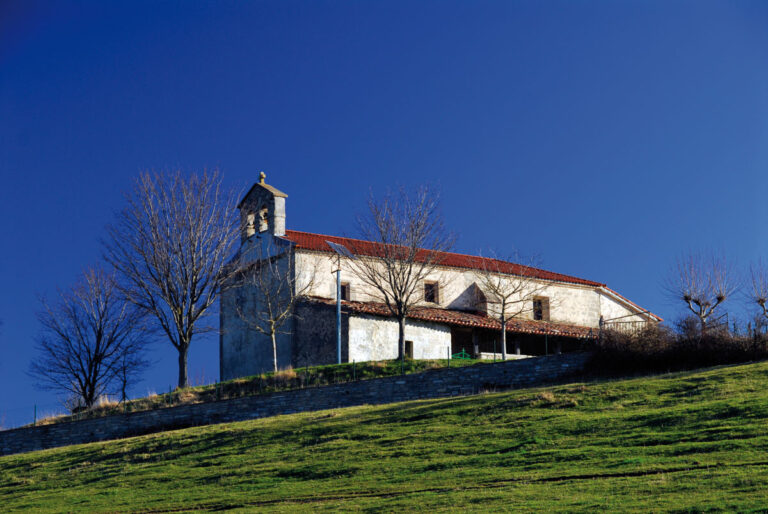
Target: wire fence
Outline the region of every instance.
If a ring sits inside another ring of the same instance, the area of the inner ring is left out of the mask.
[[[54,403],[34,403],[26,406],[18,407],[0,407],[0,430],[7,430],[29,425],[34,425],[40,420],[52,417],[67,415],[67,410],[61,402]]]

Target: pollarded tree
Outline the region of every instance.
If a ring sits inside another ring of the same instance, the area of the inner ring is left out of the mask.
[[[128,300],[153,317],[178,353],[178,387],[182,388],[188,385],[187,365],[188,351],[195,335],[214,329],[203,322],[217,299],[222,285],[227,282],[227,266],[239,237],[239,228],[235,213],[236,197],[233,191],[224,191],[218,171],[186,174],[177,173],[141,173],[132,192],[127,197],[127,206],[117,213],[115,222],[107,227],[108,237],[104,243],[105,258],[118,272],[121,291]]]
[[[761,308],[762,316],[765,320],[768,320],[768,307],[766,304],[768,301],[768,269],[763,261],[761,260],[750,265],[750,273],[752,289],[751,299]]]
[[[504,261],[494,257],[481,259],[479,270],[475,272],[479,286],[485,295],[487,303],[495,305],[495,312],[501,324],[501,339],[502,359],[506,359],[507,355],[506,346],[506,327],[508,321],[533,311],[533,301],[548,286],[545,282],[536,279],[538,261],[534,258],[525,259],[515,253]]]
[[[76,399],[75,404],[88,408],[92,407],[99,397],[113,388],[123,367],[127,365],[126,374],[127,380],[137,377],[147,364],[142,355],[145,347],[145,316],[120,296],[114,276],[96,268],[87,270],[76,285],[69,290],[61,291],[55,304],[42,300],[43,309],[37,314],[42,330],[37,344],[38,356],[31,364],[30,374],[41,380],[42,387],[68,393]]]
[[[711,320],[719,307],[738,290],[739,282],[735,271],[732,265],[725,256],[713,253],[690,253],[678,258],[676,265],[670,273],[665,287],[673,298],[682,300],[699,321],[701,332],[705,332]]]
[[[356,275],[374,291],[372,297],[384,303],[391,315],[398,320],[398,358],[405,358],[405,320],[413,308],[422,300],[424,283],[437,269],[443,258],[442,252],[448,251],[453,247],[454,237],[446,231],[439,208],[439,196],[425,185],[412,192],[400,188],[396,194],[388,190],[381,199],[369,197],[367,214],[358,217],[359,232],[364,241],[350,242],[352,253],[357,254],[357,259],[348,261],[348,265]]]
[[[296,255],[293,245],[288,242],[281,242],[270,238],[260,239],[252,246],[247,254],[239,256],[231,265],[237,271],[231,276],[229,285],[234,291],[234,305],[238,318],[244,322],[248,328],[270,337],[272,347],[273,371],[278,372],[277,335],[290,332],[284,328],[286,323],[295,313],[296,304],[308,295],[314,286],[316,275],[316,268],[296,268]]]

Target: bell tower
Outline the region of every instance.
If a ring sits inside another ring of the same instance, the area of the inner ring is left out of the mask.
[[[237,206],[240,212],[241,236],[241,241],[245,241],[254,235],[267,232],[275,236],[285,236],[285,200],[288,196],[265,182],[266,174],[261,171],[259,182],[255,183]]]

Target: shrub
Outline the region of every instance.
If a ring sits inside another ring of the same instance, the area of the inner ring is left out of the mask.
[[[738,363],[768,358],[768,342],[763,336],[746,336],[732,333],[723,327],[710,328],[702,334],[698,328],[683,320],[677,324],[677,332],[661,325],[650,326],[641,331],[631,334],[607,330],[596,344],[595,356],[591,364],[592,371],[601,374],[618,375],[630,373],[669,371],[692,369],[708,366]]]

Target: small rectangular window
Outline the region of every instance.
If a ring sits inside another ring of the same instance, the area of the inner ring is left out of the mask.
[[[539,297],[533,299],[533,319],[538,320],[549,321],[549,299],[545,297]]]
[[[411,341],[405,341],[405,354],[406,358],[414,359],[413,358],[413,342]]]
[[[348,282],[342,282],[341,285],[341,299],[347,301],[351,300],[350,299],[350,286]]]
[[[438,283],[434,282],[425,282],[424,287],[424,299],[426,302],[438,304],[439,302],[439,288]]]

